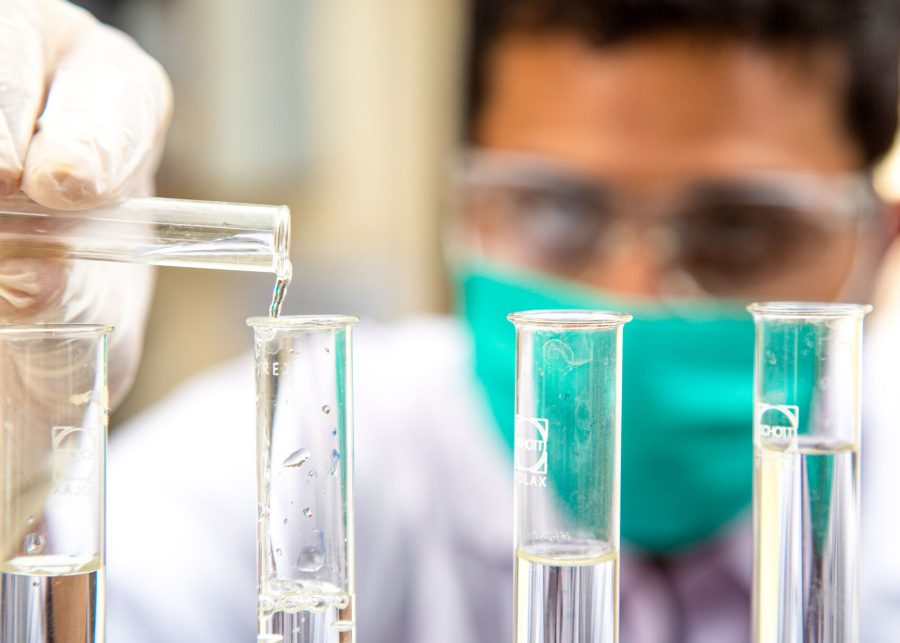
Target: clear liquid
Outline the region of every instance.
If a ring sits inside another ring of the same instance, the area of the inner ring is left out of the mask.
[[[272,301],[269,310],[269,317],[276,318],[280,315],[285,295],[290,282],[290,277],[278,277],[274,287]]]
[[[754,640],[758,643],[853,643],[858,640],[858,450],[849,443],[818,440],[800,436],[796,445],[781,450],[758,447],[755,459],[754,493],[755,539],[754,566]]]
[[[104,638],[105,572],[98,559],[82,559],[59,556],[31,556],[17,558],[0,565],[0,643],[102,643]]]
[[[354,640],[355,632],[352,597],[335,586],[320,582],[270,580],[259,598],[259,643],[350,643]]]
[[[516,594],[515,643],[614,643],[618,641],[619,552],[602,545],[589,548],[554,549],[549,546],[520,549],[516,555]]]

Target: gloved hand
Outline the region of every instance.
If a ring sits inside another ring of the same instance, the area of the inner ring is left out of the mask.
[[[164,70],[127,36],[95,20],[89,13],[61,0],[4,0],[0,6],[0,199],[20,190],[36,202],[54,209],[76,210],[94,207],[110,200],[151,194],[171,109],[171,88]],[[109,348],[109,386],[113,405],[125,393],[136,370],[154,273],[146,266],[66,260],[64,250],[33,256],[16,248],[0,250],[0,323],[94,322],[115,325]]]

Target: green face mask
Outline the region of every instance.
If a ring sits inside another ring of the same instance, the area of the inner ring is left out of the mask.
[[[476,375],[485,390],[498,430],[512,455],[514,435],[515,331],[505,316],[514,311],[554,308],[577,308],[619,310],[632,313],[635,319],[625,327],[623,355],[621,535],[631,545],[653,552],[669,552],[705,541],[750,505],[752,485],[752,409],[754,325],[742,305],[701,302],[675,312],[667,308],[633,304],[606,297],[604,293],[543,276],[480,264],[468,266],[457,274],[462,311],[474,337]]]

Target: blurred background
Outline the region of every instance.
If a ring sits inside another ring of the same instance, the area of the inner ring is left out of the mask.
[[[168,69],[175,89],[175,111],[157,187],[160,196],[288,204],[293,212],[294,283],[286,299],[285,312],[353,312],[369,320],[387,320],[413,312],[446,311],[450,300],[443,273],[439,229],[446,202],[446,183],[457,137],[458,96],[465,2],[423,2],[419,0],[374,0],[350,3],[308,0],[101,0],[78,3],[130,34]],[[228,357],[249,351],[252,339],[243,319],[266,310],[274,283],[264,275],[161,268],[141,367],[135,387],[113,419],[114,426],[153,402],[190,375]],[[883,320],[900,309],[896,275],[900,274],[900,256],[885,277],[879,302]],[[879,190],[900,201],[900,153],[896,152],[878,174]]]
[[[158,195],[171,197],[286,204],[292,208],[294,280],[283,312],[351,312],[370,320],[388,320],[411,312],[447,310],[448,292],[442,274],[439,222],[454,142],[463,3],[396,0],[345,3],[308,0],[115,0],[77,3],[130,34],[167,69],[174,85],[175,111],[158,180]],[[266,312],[274,281],[263,274],[160,268],[141,370],[133,390],[113,418],[113,427],[156,400],[193,373],[240,352],[250,353],[251,335],[244,318]]]

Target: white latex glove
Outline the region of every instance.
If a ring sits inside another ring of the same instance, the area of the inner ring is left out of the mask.
[[[151,194],[171,109],[171,88],[164,70],[127,36],[95,20],[88,12],[60,0],[0,0],[0,199],[21,190],[34,201],[53,209],[80,210],[125,197]],[[126,392],[137,366],[154,274],[145,266],[85,261],[68,261],[58,256],[21,256],[28,253],[5,249],[0,254],[0,323],[94,322],[115,325],[109,348],[109,385],[113,405]]]

